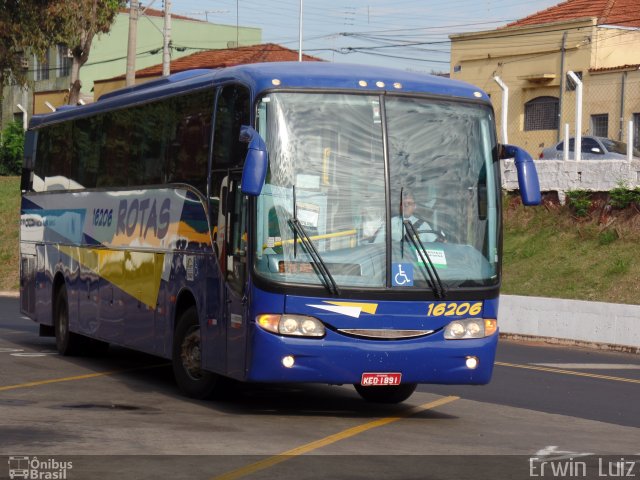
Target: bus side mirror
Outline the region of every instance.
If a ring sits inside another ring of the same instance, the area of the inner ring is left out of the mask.
[[[514,158],[515,167],[516,167],[521,198],[524,205],[529,206],[540,205],[541,201],[541,197],[539,181],[535,164],[529,154],[522,148],[510,145],[503,145],[501,158]]]
[[[249,126],[241,126],[240,141],[248,143],[248,151],[246,156],[242,174],[241,189],[242,193],[251,196],[259,196],[266,178],[268,163],[268,156],[265,142],[256,130]]]

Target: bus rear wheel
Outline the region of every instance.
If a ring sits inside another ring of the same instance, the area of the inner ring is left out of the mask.
[[[411,396],[417,387],[417,384],[413,383],[408,383],[392,386],[363,386],[360,384],[353,384],[356,390],[364,400],[374,403],[378,403],[391,404],[403,402]]]
[[[56,341],[56,346],[59,353],[64,356],[71,356],[78,355],[84,352],[87,342],[87,338],[78,334],[71,332],[69,328],[69,313],[67,292],[66,287],[62,286],[56,295],[54,307],[54,329]]]
[[[202,348],[199,322],[195,307],[190,307],[180,317],[174,334],[172,363],[175,379],[181,391],[188,397],[199,399],[211,398],[216,392],[219,382],[219,375],[201,369],[201,356]]]

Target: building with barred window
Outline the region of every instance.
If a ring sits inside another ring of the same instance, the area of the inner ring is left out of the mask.
[[[601,136],[627,142],[629,120],[634,122],[634,144],[640,147],[640,11],[637,0],[569,0],[494,30],[451,35],[451,77],[478,85],[491,95],[496,112],[500,141],[502,136],[502,105],[503,91],[500,80],[508,89],[507,133],[509,142],[526,148],[536,159],[543,148],[554,144],[564,137],[564,124],[569,124],[572,137],[575,131],[576,115],[576,83],[566,76],[568,71],[574,72],[583,85],[582,120],[582,133]]]

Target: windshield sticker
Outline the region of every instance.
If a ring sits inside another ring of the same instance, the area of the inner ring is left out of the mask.
[[[320,207],[317,205],[305,203],[297,203],[297,217],[301,224],[306,227],[310,227],[317,228],[320,212]]]
[[[429,258],[435,267],[442,268],[447,268],[447,262],[445,252],[441,250],[426,249],[426,252]],[[418,254],[418,264],[422,266],[424,264],[422,260]]]
[[[392,286],[413,286],[414,277],[413,264],[409,263],[394,263],[392,266]]]

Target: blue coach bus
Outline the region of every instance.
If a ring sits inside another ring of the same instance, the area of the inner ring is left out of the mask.
[[[204,398],[221,391],[227,378],[251,382],[312,382],[353,385],[365,400],[391,403],[406,400],[420,383],[483,384],[490,380],[498,337],[497,317],[501,269],[500,157],[515,157],[524,204],[539,204],[540,196],[534,164],[524,150],[497,144],[493,111],[487,94],[470,85],[446,79],[388,69],[313,62],[255,64],[216,70],[188,71],[107,94],[91,105],[64,108],[32,119],[25,141],[21,213],[21,312],[40,324],[40,334],[54,336],[60,354],[75,355],[115,344],[171,359],[178,386],[187,396]]]

